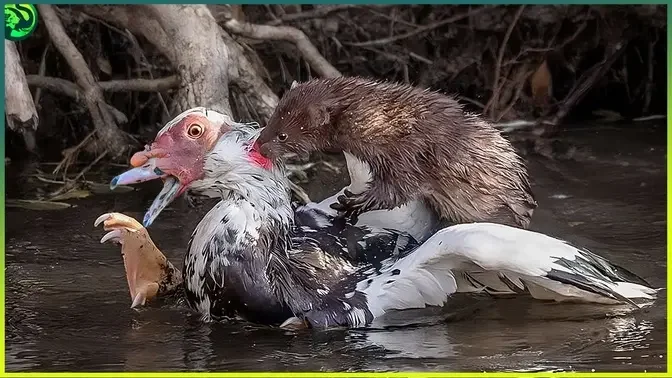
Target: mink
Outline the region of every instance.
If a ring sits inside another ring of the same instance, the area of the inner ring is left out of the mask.
[[[285,93],[256,141],[255,146],[262,155],[270,159],[276,159],[289,152],[301,155],[315,151],[338,150],[348,152],[369,165],[372,178],[366,191],[358,194],[347,193],[339,198],[340,203],[333,207],[341,211],[341,215],[353,218],[365,211],[394,208],[415,199],[421,199],[449,223],[491,222],[527,228],[537,204],[531,189],[526,166],[509,141],[491,124],[478,115],[467,112],[455,98],[439,92],[403,84],[372,80],[359,77],[337,77],[311,80],[303,83],[296,83]]]

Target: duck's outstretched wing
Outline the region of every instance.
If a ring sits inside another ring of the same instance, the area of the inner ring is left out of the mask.
[[[389,311],[443,304],[452,293],[463,291],[486,290],[497,285],[509,288],[512,293],[523,292],[539,299],[571,300],[607,304],[634,303],[636,299],[651,301],[655,299],[657,291],[636,275],[586,250],[575,247],[564,241],[536,232],[497,224],[485,223],[472,223],[452,226],[439,231],[408,256],[388,265],[379,273],[373,274],[357,283],[356,291],[365,294],[368,311],[376,318]],[[489,278],[490,283],[479,281],[478,276]]]

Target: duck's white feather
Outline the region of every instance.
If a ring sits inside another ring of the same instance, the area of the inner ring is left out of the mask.
[[[601,267],[593,260],[594,256],[563,241],[543,234],[503,225],[488,223],[472,223],[452,226],[438,231],[411,254],[388,266],[378,275],[358,283],[357,290],[366,294],[369,308],[375,318],[389,311],[443,304],[451,294],[457,292],[499,289],[503,292],[525,292],[538,299],[557,300],[573,300],[609,304],[626,303],[633,299],[654,300],[657,290],[639,284],[619,281],[599,271]],[[567,281],[564,277],[573,277],[579,281],[577,285]],[[583,290],[582,286],[596,291]]]

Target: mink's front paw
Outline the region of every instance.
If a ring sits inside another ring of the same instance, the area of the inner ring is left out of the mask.
[[[367,210],[367,200],[364,193],[356,195],[351,192],[347,189],[344,189],[344,195],[337,196],[338,202],[330,205],[331,208],[337,210],[339,213],[337,217],[340,218],[349,218],[353,225],[357,223],[358,216]]]

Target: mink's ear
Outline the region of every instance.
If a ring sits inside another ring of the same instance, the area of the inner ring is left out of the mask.
[[[299,86],[299,83],[295,80],[294,80],[291,85],[290,87],[290,91],[292,89],[294,89]]]
[[[318,128],[326,125],[330,123],[330,115],[327,107],[321,104],[314,104],[309,106],[308,110],[309,110],[310,117]]]

